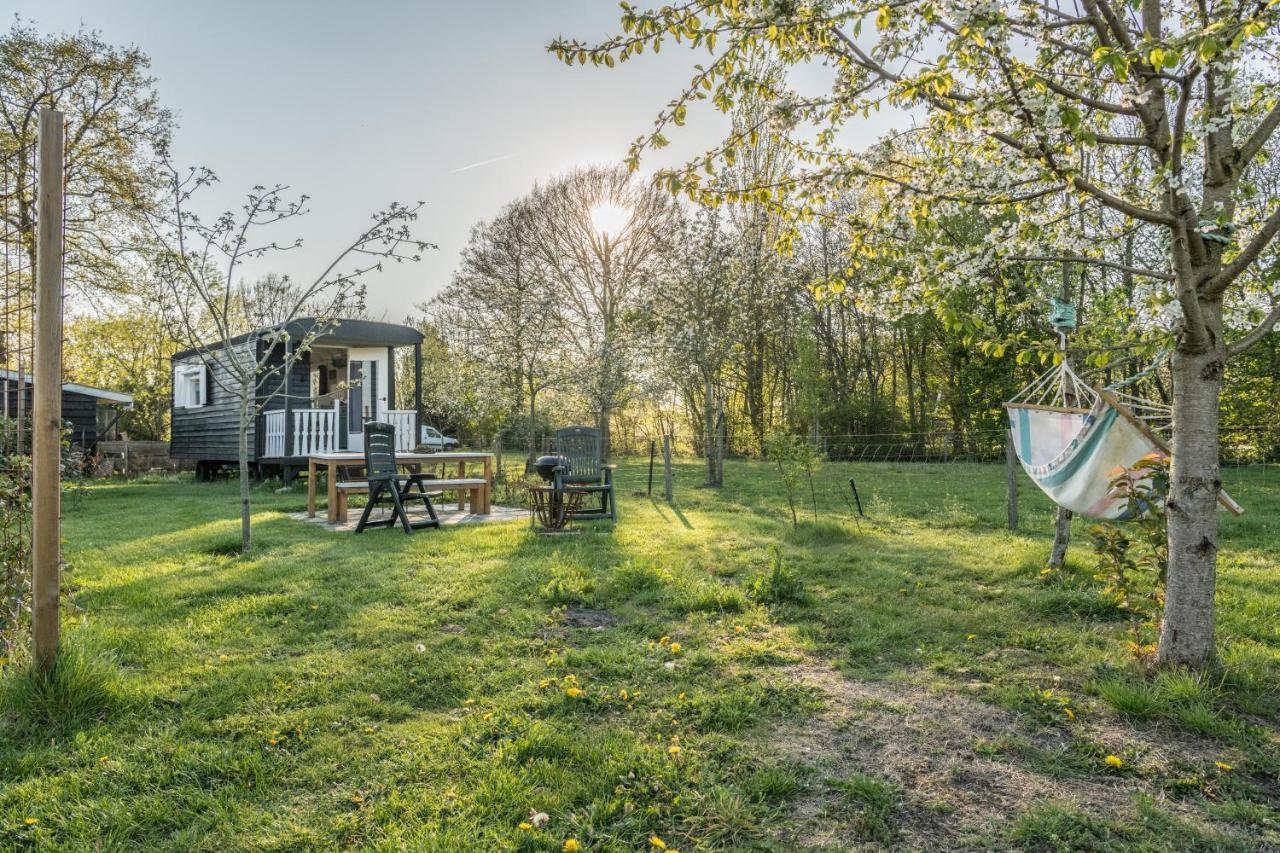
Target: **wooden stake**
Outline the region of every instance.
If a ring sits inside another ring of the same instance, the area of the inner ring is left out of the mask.
[[[1017,459],[1011,430],[1006,430],[1007,496],[1007,525],[1009,530],[1017,530],[1018,523]]]
[[[652,440],[650,441],[649,456],[648,491],[648,496],[652,496],[653,477],[655,456],[656,452],[656,442]]]
[[[673,499],[673,483],[670,435],[663,435],[664,483],[665,500],[670,503]]]
[[[38,213],[35,326],[34,330],[32,448],[32,523],[33,655],[37,668],[49,672],[56,661],[59,638],[60,531],[61,373],[63,218],[63,115],[56,110],[42,109],[39,115]]]
[[[1061,506],[1056,506],[1055,531],[1047,568],[1057,570],[1064,567],[1070,541],[1072,512]],[[1061,267],[1061,284],[1059,297],[1062,302],[1070,302],[1070,264],[1064,260]],[[1067,355],[1068,343],[1067,331],[1062,328],[1054,327],[1059,336],[1059,348],[1064,359]],[[1068,407],[1080,404],[1073,390],[1064,395],[1064,401]],[[1084,279],[1082,270],[1081,287],[1083,292]]]

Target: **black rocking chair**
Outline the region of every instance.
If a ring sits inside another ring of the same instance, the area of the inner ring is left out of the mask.
[[[364,424],[364,449],[366,478],[368,485],[368,500],[354,532],[360,533],[367,527],[393,527],[399,522],[407,535],[415,529],[441,526],[425,484],[431,479],[429,475],[417,474],[402,475],[398,473],[395,458],[395,428],[391,424],[372,422]],[[422,500],[430,519],[410,523],[405,507],[405,503]],[[371,522],[369,518],[374,506],[389,505],[392,511],[387,518]]]
[[[603,464],[601,435],[598,429],[587,427],[570,427],[555,431],[555,452],[564,461],[554,472],[554,483],[557,490],[566,488],[585,493],[582,507],[571,512],[568,516],[573,519],[610,519],[617,522],[617,511],[613,477],[614,465]],[[599,506],[587,502],[594,494],[599,497]]]

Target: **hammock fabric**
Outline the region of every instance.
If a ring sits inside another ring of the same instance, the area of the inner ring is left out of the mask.
[[[1117,520],[1129,518],[1130,506],[1126,496],[1112,487],[1115,479],[1146,460],[1170,460],[1170,449],[1154,428],[1168,421],[1167,408],[1110,390],[1093,388],[1081,380],[1065,361],[1036,380],[1006,405],[1014,448],[1026,473],[1056,504],[1084,517]],[[1135,485],[1150,487],[1155,471],[1145,467],[1143,475],[1133,474]],[[1237,515],[1243,511],[1226,493],[1220,493],[1220,503]],[[1135,413],[1135,409],[1144,412],[1146,419]]]

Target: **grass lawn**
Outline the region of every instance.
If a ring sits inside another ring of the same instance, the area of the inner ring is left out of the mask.
[[[679,465],[674,507],[643,495],[646,464],[632,460],[620,469],[621,522],[587,527],[578,537],[540,538],[521,522],[356,536],[332,533],[288,518],[305,504],[303,489],[256,491],[257,553],[246,559],[232,555],[237,531],[235,485],[172,480],[96,485],[66,509],[65,536],[75,603],[59,683],[41,688],[11,671],[0,686],[0,849],[316,849],[545,850],[651,850],[654,835],[672,849],[934,848],[1246,850],[1280,844],[1280,470],[1226,470],[1226,485],[1249,512],[1223,521],[1219,607],[1223,667],[1212,675],[1144,674],[1128,648],[1129,622],[1097,581],[1081,525],[1069,572],[1041,575],[1051,524],[1048,503],[1023,479],[1023,532],[1005,532],[1002,466],[827,465],[821,485],[822,520],[793,530],[767,464],[729,462],[724,491],[702,490],[697,462]],[[853,475],[870,518],[856,523],[843,493]],[[533,811],[547,814],[545,825],[521,827]]]

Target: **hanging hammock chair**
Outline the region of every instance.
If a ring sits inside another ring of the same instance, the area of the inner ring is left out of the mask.
[[[1171,409],[1123,391],[1144,374],[1104,388],[1095,388],[1079,377],[1066,359],[1033,381],[1006,404],[1014,449],[1027,475],[1059,506],[1090,518],[1120,520],[1130,516],[1130,501],[1112,486],[1116,478],[1145,460],[1170,460],[1171,452],[1163,433],[1167,435],[1171,422]],[[1218,493],[1221,505],[1237,515],[1244,510],[1224,492]],[[1144,468],[1146,476],[1135,476],[1137,484],[1151,486],[1154,469]]]

